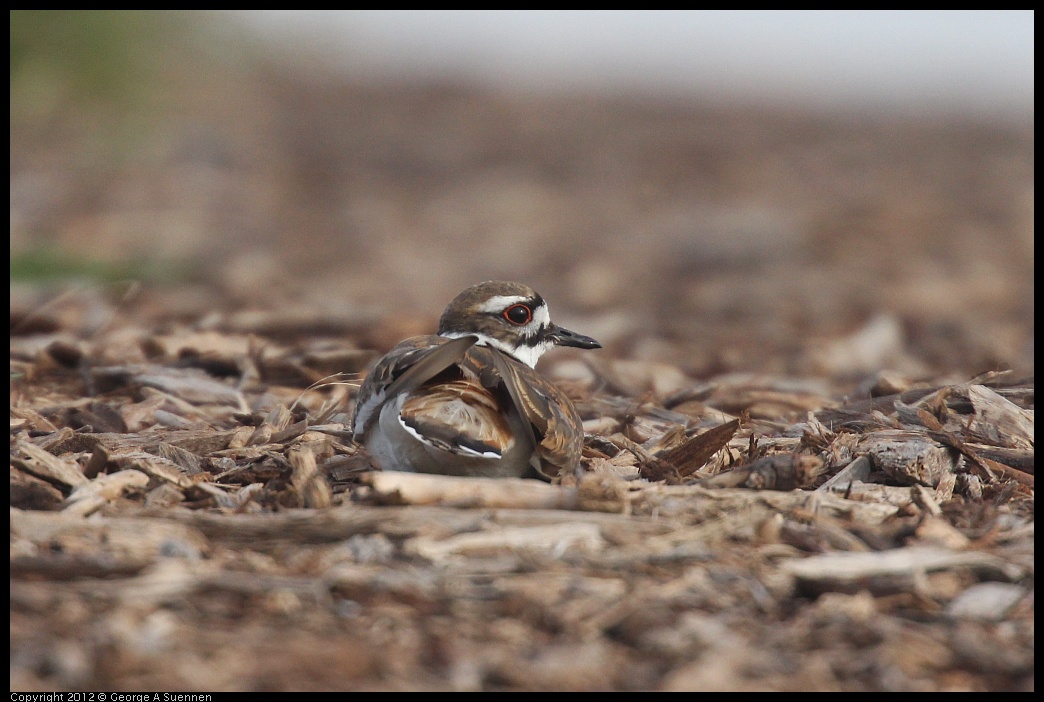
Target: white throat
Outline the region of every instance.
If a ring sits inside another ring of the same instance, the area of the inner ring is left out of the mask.
[[[535,368],[537,362],[542,355],[553,346],[553,342],[547,341],[531,346],[525,344],[515,347],[510,346],[499,340],[478,332],[449,332],[439,335],[448,338],[458,338],[472,336],[479,338],[476,345],[494,348],[531,367]]]

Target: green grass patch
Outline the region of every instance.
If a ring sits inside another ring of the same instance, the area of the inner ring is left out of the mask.
[[[11,254],[10,265],[10,277],[12,282],[33,282],[63,280],[84,280],[102,283],[113,283],[130,280],[168,284],[199,281],[200,277],[199,266],[188,261],[157,261],[141,260],[105,261],[72,255],[51,249],[36,249]]]

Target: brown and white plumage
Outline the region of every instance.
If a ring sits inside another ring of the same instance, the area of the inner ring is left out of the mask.
[[[598,349],[597,341],[551,324],[546,304],[536,292],[522,284],[494,281],[472,286],[453,299],[441,316],[438,335],[413,337],[398,344],[376,364],[360,388],[353,423],[355,439],[366,446],[383,469],[496,477],[543,476],[550,479],[578,465],[583,439],[581,421],[569,399],[533,369],[542,353],[556,345]]]

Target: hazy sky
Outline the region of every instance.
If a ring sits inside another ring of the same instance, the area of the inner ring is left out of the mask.
[[[236,11],[256,26],[326,49],[336,63],[360,72],[408,78],[436,75],[537,87],[591,86],[642,90],[734,100],[780,100],[863,106],[932,106],[963,110],[1033,110],[1034,12],[1027,10],[963,11],[707,11],[692,10],[628,11],[491,11],[290,11]]]

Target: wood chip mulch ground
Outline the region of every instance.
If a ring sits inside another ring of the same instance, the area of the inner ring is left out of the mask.
[[[576,400],[588,431],[582,469],[553,484],[373,472],[346,425],[358,376],[376,355],[350,342],[261,343],[257,334],[172,326],[163,333],[131,326],[109,330],[103,343],[74,338],[52,318],[52,332],[12,336],[11,469],[11,632],[13,689],[779,689],[1018,689],[1033,685],[1033,380],[1003,371],[948,384],[880,382],[867,399],[849,402],[815,382],[741,373],[697,381],[662,363],[569,360],[547,368]],[[325,379],[332,367],[354,375]]]
[[[631,690],[1028,691],[1034,688],[1033,124],[1002,119],[831,113],[625,98],[348,82],[309,63],[303,74],[267,65],[218,87],[221,71],[185,72],[192,77],[142,144],[116,117],[57,108],[50,118],[11,123],[11,255],[47,245],[71,258],[120,262],[140,256],[177,275],[173,283],[51,286],[12,281],[10,368],[10,686],[17,691],[432,690]],[[374,472],[347,425],[358,383],[377,356],[408,335],[430,332],[443,303],[469,284],[494,278],[518,280],[542,291],[559,323],[604,343],[598,352],[553,351],[538,367],[575,400],[587,434],[581,467],[557,482],[463,479]]]

